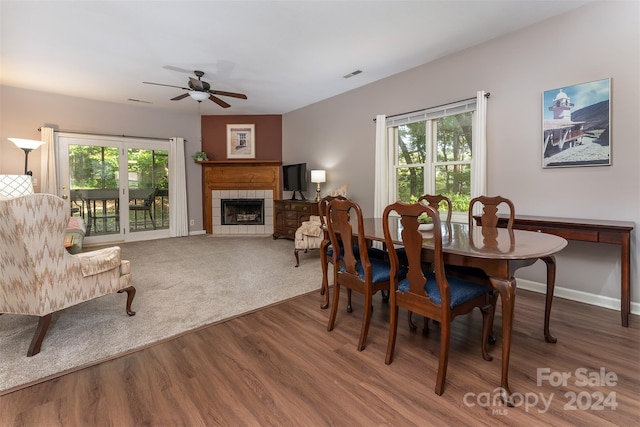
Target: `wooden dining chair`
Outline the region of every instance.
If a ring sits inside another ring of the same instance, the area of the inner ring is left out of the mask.
[[[418,198],[417,202],[427,205],[439,212],[441,219],[444,212],[446,218],[446,225],[450,227],[452,215],[452,204],[449,198],[441,194],[434,195],[428,194],[424,194]],[[415,331],[417,327],[413,321],[412,316],[413,312],[409,311],[407,312],[409,326],[411,331]],[[429,319],[425,317],[424,320],[423,333],[427,335],[429,330],[428,323]],[[406,256],[403,252],[399,253],[401,259]]]
[[[418,203],[422,203],[432,207],[439,212],[443,212],[443,204],[446,211],[446,223],[450,223],[452,215],[452,205],[451,200],[447,197],[443,195],[439,194],[435,195],[428,194],[424,194],[418,198]]]
[[[480,220],[483,227],[497,227],[498,223],[498,212],[501,205],[505,205],[508,209],[509,218],[507,228],[512,230],[515,217],[515,208],[513,203],[510,199],[499,196],[478,196],[470,201],[468,212],[468,223],[470,227],[473,227],[475,223],[474,214],[474,209],[476,205],[480,205],[482,208],[482,212],[480,216]]]
[[[321,225],[323,232],[323,240],[320,247],[320,253],[322,273],[321,295],[324,295],[324,300],[321,306],[322,310],[328,308],[329,304],[328,264],[333,262],[333,250],[330,239],[326,222],[326,218],[327,206],[331,201],[336,199],[341,200],[348,200],[342,196],[326,196],[318,202],[318,212],[320,217]]]
[[[480,308],[483,318],[481,351],[484,359],[488,361],[493,360],[486,350],[496,301],[492,296],[488,287],[455,277],[447,276],[443,260],[441,223],[438,211],[421,203],[409,204],[398,202],[387,206],[383,214],[383,230],[390,260],[391,294],[390,302],[391,308],[389,336],[385,364],[391,364],[396,344],[398,312],[401,307],[440,322],[440,351],[435,393],[439,395],[443,394],[448,362],[451,323],[456,316],[469,313],[476,307]],[[391,213],[399,214],[402,228],[401,237],[408,261],[408,270],[404,278],[398,275],[401,268],[395,248],[395,242],[390,233],[389,218]],[[432,269],[426,269],[423,260],[423,238],[429,238],[433,240]],[[432,220],[435,227],[426,233],[419,230],[418,217],[425,212]]]
[[[387,259],[380,259],[369,255],[369,245],[366,239],[362,212],[358,204],[350,200],[334,199],[326,205],[326,221],[332,248],[332,260],[334,267],[334,281],[333,300],[327,330],[331,331],[334,327],[340,298],[340,290],[343,285],[349,291],[356,291],[364,296],[362,325],[357,350],[361,351],[365,348],[371,316],[373,295],[379,291],[390,291],[390,265]],[[355,219],[357,228],[355,234],[353,228],[352,215]]]

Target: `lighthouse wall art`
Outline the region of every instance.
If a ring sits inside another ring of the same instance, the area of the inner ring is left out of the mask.
[[[542,102],[542,168],[611,165],[610,110],[611,78],[604,79],[550,90],[544,92]]]

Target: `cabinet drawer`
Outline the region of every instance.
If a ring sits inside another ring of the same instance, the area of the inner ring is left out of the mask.
[[[307,204],[298,204],[292,203],[291,208],[292,209],[298,212],[309,212],[311,209],[311,205]]]
[[[291,228],[295,231],[298,227],[298,222],[297,217],[292,218],[294,219],[287,218],[284,223],[285,227],[290,228]]]
[[[292,219],[297,221],[298,216],[297,212],[293,211],[285,211],[284,214],[286,219]]]

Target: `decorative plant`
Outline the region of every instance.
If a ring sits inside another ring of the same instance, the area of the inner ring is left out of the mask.
[[[432,223],[432,218],[425,213],[422,213],[418,218],[418,222],[422,224],[428,224]]]
[[[195,161],[207,161],[208,159],[208,157],[206,153],[202,151],[201,151],[193,154],[192,159]]]

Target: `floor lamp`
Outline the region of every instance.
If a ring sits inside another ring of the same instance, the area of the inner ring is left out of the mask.
[[[25,160],[24,175],[32,175],[32,172],[28,170],[28,156],[31,151],[41,146],[45,142],[43,141],[32,140],[17,138],[7,138],[11,141],[19,148],[21,148],[25,153]]]

